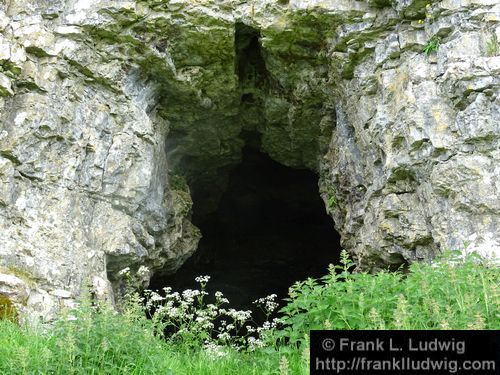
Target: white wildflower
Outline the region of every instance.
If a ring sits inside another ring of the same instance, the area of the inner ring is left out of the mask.
[[[149,278],[151,273],[149,269],[150,268],[148,268],[144,266],[140,266],[140,267],[137,272],[137,275],[140,277],[147,277]]]
[[[251,317],[252,312],[248,310],[247,311],[241,310],[236,310],[232,308],[230,309],[225,311],[225,313],[236,321],[240,322],[244,322],[250,319]]]
[[[198,297],[198,296],[202,293],[198,290],[187,289],[182,292],[182,296],[185,301],[190,304],[194,302],[194,298]]]
[[[262,307],[263,308],[268,312],[272,312],[278,308],[279,304],[275,301],[277,297],[277,295],[276,294],[272,294],[263,298],[260,298],[253,302],[255,304]]]
[[[249,338],[248,336],[247,342],[250,350],[253,351],[258,348],[260,348],[264,346],[264,345],[263,341],[254,337],[250,336]]]
[[[216,359],[224,357],[228,354],[225,350],[224,352],[224,347],[214,344],[216,343],[208,342],[209,341],[205,342],[204,349],[211,359]]]
[[[118,272],[119,277],[120,276],[124,276],[130,273],[130,267],[127,267]]]
[[[219,333],[217,336],[218,339],[224,341],[229,341],[231,338],[230,334],[226,332],[221,332],[223,333]]]
[[[202,323],[205,322],[206,319],[203,317],[199,316],[194,320],[198,323]]]
[[[166,299],[159,294],[155,292],[152,292],[150,296],[150,301],[155,302],[157,302],[165,300]]]
[[[180,294],[178,292],[174,292],[172,293],[171,293],[167,295],[166,294],[166,298],[178,300],[180,299]]]
[[[210,280],[210,276],[199,276],[195,278],[195,281],[199,283],[206,283]]]

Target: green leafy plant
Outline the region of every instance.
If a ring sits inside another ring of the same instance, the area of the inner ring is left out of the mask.
[[[322,188],[321,193],[322,196],[325,201],[326,206],[329,211],[333,211],[337,206],[338,203],[334,188],[332,185],[325,187]]]
[[[337,200],[335,195],[332,195],[328,197],[327,203],[329,210],[334,210],[336,208],[337,204]]]
[[[435,36],[431,37],[424,47],[422,51],[424,53],[428,56],[432,53],[437,51],[439,47],[440,43],[440,41],[439,37]]]
[[[278,335],[290,343],[300,343],[309,330],[316,329],[475,329],[500,329],[500,300],[499,296],[500,270],[496,265],[486,263],[474,253],[464,257],[457,252],[447,254],[433,264],[417,263],[411,265],[408,273],[398,272],[381,272],[377,274],[357,273],[348,272],[352,265],[346,253],[342,252],[341,266],[331,267],[329,274],[319,280],[310,279],[293,285],[287,305],[282,309],[284,326]]]
[[[496,33],[493,33],[491,37],[486,43],[486,55],[490,57],[496,56],[500,54],[500,47]]]

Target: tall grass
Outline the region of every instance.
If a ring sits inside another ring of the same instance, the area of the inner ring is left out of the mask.
[[[308,331],[312,329],[500,329],[499,293],[500,273],[497,267],[474,256],[463,259],[453,255],[433,264],[414,264],[407,273],[384,272],[374,275],[348,272],[351,265],[345,253],[341,265],[330,269],[328,275],[319,280],[310,279],[291,286],[289,300],[281,312],[280,321],[269,322],[259,327],[252,324],[249,316],[224,307],[225,299],[219,294],[219,306],[207,304],[199,297],[204,295],[204,284],[198,292],[190,292],[172,297],[175,293],[167,290],[167,296],[150,295],[148,301],[141,301],[137,295],[130,298],[120,315],[105,305],[95,307],[85,297],[78,308],[65,314],[50,327],[21,326],[7,319],[0,321],[0,374],[184,374],[188,375],[260,374],[308,374]],[[240,327],[247,326],[251,328],[231,331],[221,327],[221,316],[225,314],[238,320]],[[263,303],[273,307],[272,300],[264,299]]]

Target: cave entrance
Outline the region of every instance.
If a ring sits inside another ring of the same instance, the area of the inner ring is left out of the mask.
[[[194,210],[193,223],[200,228],[203,236],[197,251],[173,276],[152,278],[150,288],[154,290],[169,286],[178,291],[199,286],[193,280],[198,275],[211,275],[207,290],[211,293],[221,290],[235,308],[252,308],[252,300],[274,293],[281,299],[287,296],[288,289],[295,281],[326,274],[328,265],[337,262],[340,251],[340,236],[334,229],[332,219],[326,214],[324,204],[318,193],[318,178],[312,171],[288,168],[275,161],[247,143],[242,152],[242,161],[230,174],[228,184],[216,211],[208,214],[198,214],[197,209],[207,197],[194,195]]]
[[[176,291],[197,288],[195,277],[202,275],[212,276],[207,289],[210,294],[220,290],[230,300],[232,307],[251,310],[253,300],[272,294],[277,294],[279,299],[286,297],[290,286],[296,281],[326,274],[328,265],[337,262],[340,254],[340,238],[319,194],[317,175],[309,170],[290,168],[278,163],[261,151],[261,133],[258,129],[265,117],[262,111],[266,94],[281,87],[268,72],[260,42],[260,31],[238,22],[235,26],[235,73],[239,78],[240,109],[235,123],[241,127],[240,142],[233,143],[235,149],[244,142],[241,161],[228,175],[229,162],[216,168],[218,173],[207,173],[207,179],[202,168],[188,178],[193,201],[193,213],[192,222],[200,229],[203,236],[196,252],[174,275],[166,276],[157,275],[151,280],[150,289],[154,290],[169,286]],[[184,157],[184,165],[195,165],[197,160]]]

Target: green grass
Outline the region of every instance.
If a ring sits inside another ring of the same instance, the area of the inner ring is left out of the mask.
[[[424,47],[422,51],[422,52],[428,56],[434,52],[437,52],[439,48],[440,42],[440,41],[439,37],[435,36],[431,37],[433,38],[430,38]]]
[[[496,33],[493,33],[490,38],[486,41],[486,54],[489,58],[490,57],[496,56],[500,54],[500,46]]]
[[[264,352],[248,353],[226,348],[224,356],[220,358],[202,350],[196,350],[180,345],[172,345],[154,336],[138,322],[133,323],[121,317],[113,317],[107,313],[96,316],[92,319],[93,327],[88,326],[81,329],[67,325],[62,329],[43,333],[32,328],[20,327],[9,321],[0,321],[0,374],[170,374],[195,375],[272,374],[279,368],[279,357]],[[297,361],[290,366],[297,368]]]
[[[444,260],[433,264],[413,264],[407,273],[395,273],[383,272],[375,275],[347,272],[352,266],[344,253],[341,265],[330,269],[329,274],[319,280],[310,279],[296,284],[291,288],[288,304],[282,309],[281,324],[268,328],[260,327],[259,336],[262,345],[250,346],[248,336],[233,332],[230,339],[210,339],[210,335],[219,332],[216,324],[206,325],[207,320],[196,319],[214,313],[211,318],[215,323],[215,315],[225,313],[238,321],[238,315],[222,307],[223,302],[218,306],[203,303],[204,284],[195,298],[174,296],[173,292],[162,298],[155,297],[154,311],[163,305],[169,313],[149,311],[154,319],[145,319],[144,304],[136,297],[132,298],[119,315],[107,306],[94,307],[84,298],[79,308],[64,315],[49,328],[20,326],[9,320],[0,320],[0,374],[184,374],[188,375],[260,374],[308,374],[308,331],[314,329],[500,329],[500,272],[497,267],[474,256],[461,259],[453,253]],[[177,329],[173,336],[162,337],[164,327]],[[182,309],[182,314],[174,313],[175,308]]]

